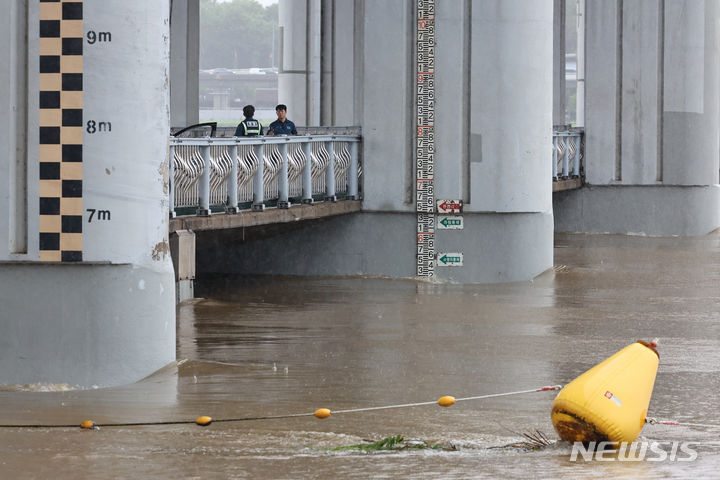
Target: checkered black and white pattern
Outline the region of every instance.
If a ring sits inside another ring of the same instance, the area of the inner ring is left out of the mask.
[[[83,2],[75,0],[39,0],[39,198],[39,260],[47,261],[82,262],[82,182],[83,136]]]

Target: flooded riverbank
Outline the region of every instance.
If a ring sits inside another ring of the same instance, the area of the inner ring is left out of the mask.
[[[372,278],[251,278],[221,277],[199,280],[196,293],[204,298],[178,306],[178,362],[137,384],[108,389],[51,392],[1,391],[2,424],[77,424],[88,417],[99,423],[191,421],[201,414],[223,419],[310,413],[321,407],[338,410],[432,401],[443,395],[466,397],[565,383],[636,339],[660,338],[660,365],[648,416],[701,424],[720,424],[720,231],[702,238],[655,238],[600,235],[560,235],[556,238],[555,267],[531,282],[496,285],[458,285]],[[0,428],[0,468],[3,478],[126,478],[139,476],[157,478],[527,478],[531,477],[712,478],[720,464],[719,428],[647,425],[641,435],[648,440],[701,442],[694,462],[570,462],[571,445],[560,443],[535,451],[501,447],[522,439],[521,432],[539,430],[556,440],[550,420],[553,391],[464,402],[447,409],[432,405],[334,415],[324,420],[308,417],[216,423],[204,428],[192,424],[114,427],[91,431],[69,428]],[[454,451],[426,449],[371,453],[331,449],[393,435],[454,447]]]

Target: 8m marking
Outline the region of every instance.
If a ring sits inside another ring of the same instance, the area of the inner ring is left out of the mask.
[[[102,121],[98,122],[94,120],[88,120],[86,125],[88,125],[86,129],[87,133],[92,134],[98,132],[112,132],[112,127],[111,122]]]
[[[88,219],[88,223],[92,223],[93,217],[97,212],[96,219],[97,221],[106,220],[108,221],[111,220],[111,213],[109,210],[105,210],[87,209],[90,214]]]

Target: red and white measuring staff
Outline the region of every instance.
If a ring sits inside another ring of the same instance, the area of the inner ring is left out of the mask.
[[[435,276],[435,217],[434,168],[435,142],[434,138],[435,94],[434,80],[435,58],[435,0],[418,0],[417,5],[416,58],[416,118],[415,155],[417,231],[417,257],[416,276],[430,278]]]

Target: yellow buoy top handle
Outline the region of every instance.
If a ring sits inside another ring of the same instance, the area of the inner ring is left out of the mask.
[[[659,358],[660,357],[659,353],[657,350],[658,343],[656,338],[653,341],[647,342],[641,340],[637,340],[637,343],[639,343],[652,350],[658,357]]]

